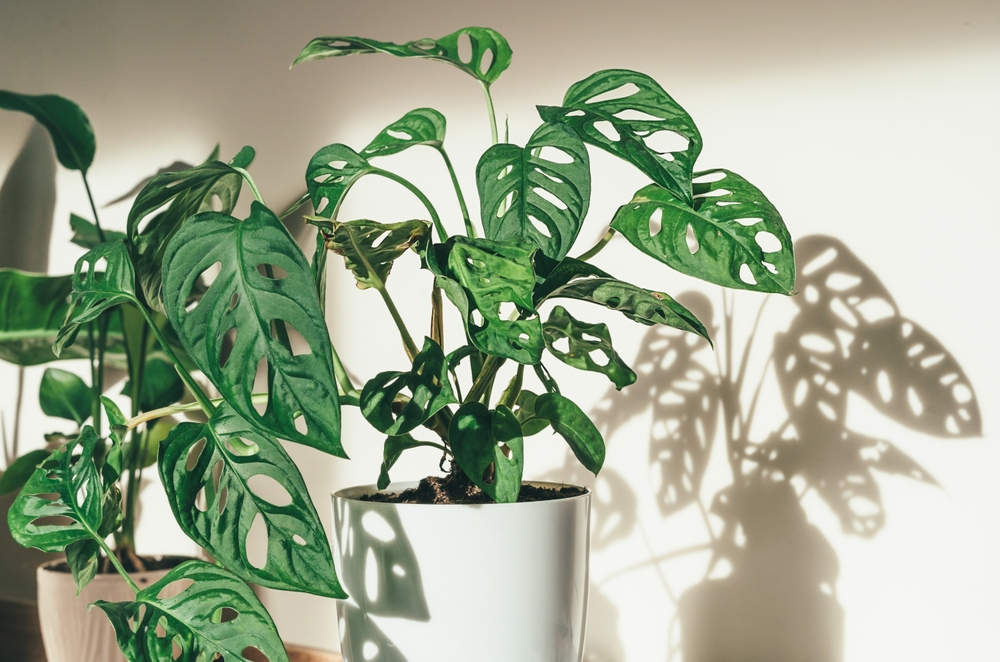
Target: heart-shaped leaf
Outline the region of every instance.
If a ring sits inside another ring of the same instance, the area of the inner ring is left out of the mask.
[[[576,320],[563,306],[556,306],[543,326],[543,331],[547,348],[557,358],[565,363],[578,369],[603,373],[620,389],[636,381],[636,375],[621,358],[612,346],[610,333],[606,324],[590,324]],[[594,352],[603,358],[599,361],[594,358]],[[563,340],[566,344],[564,350],[560,345]]]
[[[224,566],[242,578],[264,586],[340,598],[346,597],[338,583],[327,538],[299,471],[278,441],[265,432],[254,427],[224,403],[215,412],[208,424],[182,423],[175,427],[161,445],[159,470],[166,494],[177,521],[186,534]],[[247,539],[257,519],[265,526],[267,541],[266,559],[262,567],[255,566],[248,556]]]
[[[361,152],[367,158],[391,155],[417,145],[425,145],[440,149],[445,138],[446,128],[446,119],[439,111],[429,108],[418,108],[407,113],[381,131]]]
[[[370,424],[378,430],[392,436],[401,435],[414,429],[426,421],[447,405],[457,402],[448,375],[448,365],[440,346],[429,338],[425,338],[423,347],[414,359],[410,372],[382,372],[368,382],[363,389],[360,399],[360,406],[363,414]],[[409,392],[409,397],[396,402],[398,396],[405,387]]]
[[[78,105],[68,99],[55,95],[29,95],[0,90],[0,108],[8,110],[29,113],[50,132],[57,157],[64,167],[86,173],[93,161],[96,145],[93,129],[86,115]]]
[[[328,249],[344,257],[346,266],[354,275],[360,289],[374,288],[380,289],[384,286],[394,261],[405,253],[407,249],[418,247],[429,235],[430,226],[426,221],[414,220],[391,224],[382,224],[374,221],[362,219],[343,223],[332,221],[311,221],[322,233]]]
[[[105,311],[123,303],[137,303],[135,288],[135,273],[127,248],[122,240],[100,244],[80,258],[76,263],[72,280],[72,296],[64,321],[53,346],[53,351],[58,357],[65,346],[73,343],[81,324],[95,320]],[[105,267],[99,271],[97,266]]]
[[[795,286],[795,268],[791,238],[778,211],[757,188],[735,173],[723,170],[697,172],[692,207],[665,189],[655,185],[647,186],[636,193],[631,202],[619,208],[611,225],[639,249],[683,273],[726,287],[787,294],[792,294]]]
[[[350,189],[361,177],[379,171],[377,167],[370,164],[366,158],[360,155],[348,146],[341,144],[333,144],[320,149],[311,159],[306,171],[306,185],[316,214],[324,218],[335,219],[345,196]]]
[[[385,440],[383,450],[383,461],[380,470],[380,474],[377,483],[377,489],[382,490],[387,488],[391,481],[389,472],[404,451],[413,448],[424,446],[438,447],[437,445],[417,440],[408,434],[401,434],[403,435],[390,436]]]
[[[425,38],[401,44],[378,41],[366,38],[337,36],[316,38],[309,42],[293,62],[292,67],[304,61],[357,54],[382,52],[399,57],[413,57],[433,59],[446,62],[455,66],[487,85],[492,84],[509,65],[511,60],[511,50],[506,40],[497,32],[489,28],[467,27],[438,39]]]
[[[484,353],[528,364],[539,362],[544,343],[540,323],[535,313],[531,297],[535,282],[531,258],[534,249],[482,239],[452,237],[428,264],[438,277],[436,282],[462,314],[468,334],[475,346]],[[534,316],[528,319],[508,319],[516,311]],[[446,269],[439,268],[441,257],[445,260]]]
[[[523,442],[520,424],[511,410],[502,405],[491,411],[483,403],[471,402],[462,406],[453,417],[449,432],[449,440],[456,461],[468,478],[494,500],[499,503],[516,503],[520,489],[523,466]]]
[[[61,552],[71,542],[89,538],[98,538],[97,532],[102,522],[103,487],[93,456],[95,448],[99,440],[93,428],[85,425],[78,437],[71,440],[57,450],[37,467],[9,509],[8,522],[13,539],[24,547],[33,547],[46,552]]]
[[[603,438],[588,416],[572,401],[557,393],[547,393],[538,397],[534,405],[536,415],[549,421],[554,431],[564,438],[576,457],[586,469],[597,475],[602,467],[605,459],[605,446]]]
[[[42,410],[46,415],[62,418],[76,422],[78,426],[91,416],[93,404],[93,394],[91,389],[79,376],[74,373],[54,368],[47,368],[43,374],[39,389],[39,402]]]
[[[601,148],[631,163],[657,183],[682,200],[691,201],[691,182],[693,166],[702,148],[701,136],[692,119],[654,80],[643,74],[627,70],[603,70],[569,87],[561,107],[538,107],[542,119],[550,123],[563,123],[574,129],[585,142]]]
[[[576,240],[589,206],[591,182],[589,157],[585,146],[575,132],[565,126],[544,124],[532,136],[524,148],[511,144],[497,144],[488,149],[480,159],[476,171],[485,234],[487,239],[505,242],[537,245],[546,256],[558,260],[564,258]]]
[[[270,662],[288,662],[288,656],[272,620],[251,588],[224,569],[199,560],[189,560],[174,568],[158,581],[140,591],[133,602],[112,603],[100,600],[93,603],[105,612],[115,629],[119,647],[129,662],[172,662],[179,659],[197,662],[219,659],[234,660],[260,659],[261,654]],[[165,590],[169,593],[177,581],[188,585],[171,597],[159,597]],[[257,649],[252,656],[248,654],[248,649]]]
[[[104,241],[117,241],[126,237],[125,233],[105,228],[102,228],[104,236],[103,241],[96,225],[90,221],[75,214],[70,214],[70,224],[73,234],[71,242],[88,250],[92,249]]]
[[[249,218],[244,221],[213,211],[197,215],[180,228],[168,246],[163,260],[164,296],[168,318],[190,355],[240,415],[281,438],[307,444],[334,455],[346,457],[340,442],[340,415],[338,393],[333,373],[332,348],[308,263],[283,225],[266,206],[254,201]],[[263,414],[258,414],[250,398],[259,361],[268,364],[270,400]],[[309,353],[294,355],[277,337],[273,329],[280,323],[297,330],[307,342]],[[202,274],[217,263],[221,270],[199,302],[189,304],[191,291]],[[236,333],[229,356],[223,355],[227,333]],[[304,418],[306,432],[297,429],[297,418]]]

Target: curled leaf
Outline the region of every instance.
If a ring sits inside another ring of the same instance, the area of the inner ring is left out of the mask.
[[[565,363],[579,369],[603,373],[620,389],[636,381],[636,375],[624,362],[612,346],[610,332],[604,323],[590,324],[576,320],[563,306],[556,306],[543,326],[546,345],[552,354]],[[595,360],[594,353],[601,357],[601,361]],[[565,350],[560,346],[565,340]]]

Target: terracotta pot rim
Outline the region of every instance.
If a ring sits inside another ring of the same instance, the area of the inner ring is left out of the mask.
[[[570,487],[583,490],[582,494],[543,500],[513,503],[449,504],[398,503],[393,502],[371,501],[363,502],[374,506],[397,507],[461,507],[472,508],[495,507],[542,507],[546,504],[554,504],[570,502],[577,499],[589,498],[592,492],[589,488],[575,484],[549,481],[523,481],[521,485],[527,485],[544,488],[555,488]],[[362,501],[359,497],[380,492],[375,484],[369,484],[344,488],[333,493],[331,497],[353,501]],[[392,484],[392,491],[397,492],[418,486],[419,481],[407,481]]]

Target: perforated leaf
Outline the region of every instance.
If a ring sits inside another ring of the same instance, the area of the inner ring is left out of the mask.
[[[566,124],[571,127],[588,143],[601,148],[631,163],[657,183],[682,200],[691,201],[691,180],[693,167],[702,147],[702,139],[692,119],[654,80],[643,74],[627,70],[603,70],[569,87],[561,107],[539,106],[540,115],[546,122]]]
[[[83,110],[75,103],[63,97],[49,94],[43,95],[32,95],[22,94],[0,89],[0,108],[8,110],[28,113],[47,129],[52,139],[58,160],[66,168],[86,173],[93,161],[96,149],[96,143],[92,126]]]
[[[792,294],[795,286],[795,268],[791,238],[778,211],[758,189],[737,174],[724,170],[697,172],[693,205],[689,205],[665,189],[653,184],[637,192],[631,202],[619,208],[611,225],[640,250],[681,272],[725,287],[786,294]]]
[[[277,440],[250,424],[224,403],[216,410],[208,424],[182,423],[176,426],[161,444],[159,471],[167,497],[178,523],[190,538],[210,552],[215,559],[239,577],[263,586],[341,598],[346,597],[338,583],[327,538],[299,471]],[[257,567],[250,561],[247,539],[258,517],[266,529],[267,551],[263,567]]]
[[[344,197],[350,189],[361,177],[379,171],[368,160],[346,145],[340,144],[333,144],[320,149],[311,159],[306,171],[306,184],[316,215],[325,218],[335,218]]]
[[[382,52],[399,57],[413,57],[433,59],[446,62],[455,66],[486,84],[492,84],[509,65],[511,60],[511,50],[506,40],[497,32],[489,28],[467,27],[438,39],[425,38],[401,44],[356,37],[322,37],[311,40],[293,62],[293,66],[305,61],[357,54]]]
[[[477,402],[471,402],[462,406],[456,413],[450,425],[449,440],[456,462],[472,482],[498,503],[515,503],[519,493],[523,468],[523,442],[520,425],[511,410],[501,404],[494,411]]]
[[[606,451],[602,436],[585,412],[577,405],[567,398],[557,393],[547,393],[538,397],[534,405],[536,415],[549,421],[554,431],[564,438],[576,457],[584,467],[595,475],[599,473],[604,463]]]
[[[407,249],[419,246],[429,235],[430,226],[426,221],[414,220],[391,224],[382,224],[374,221],[361,219],[342,223],[334,221],[312,221],[321,231],[328,249],[344,257],[345,265],[354,275],[360,290],[372,287],[381,288],[386,282],[394,261],[405,253]]]
[[[98,601],[94,604],[105,612],[115,629],[119,647],[129,662],[173,662],[180,660],[207,662],[218,659],[235,660],[262,659],[256,656],[263,654],[269,662],[288,662],[288,656],[272,620],[250,587],[227,571],[202,561],[190,560],[169,571],[166,576],[138,593],[134,602],[117,602]],[[181,580],[188,585],[171,597],[158,597],[164,590]],[[248,657],[248,649],[255,649],[254,657]]]
[[[590,324],[576,320],[563,306],[556,306],[543,326],[543,331],[547,348],[559,360],[578,369],[603,373],[620,389],[635,382],[636,375],[621,358],[612,346],[610,332],[604,323]],[[600,356],[600,360],[595,358],[594,353]]]
[[[361,152],[363,156],[369,158],[394,154],[414,146],[425,145],[440,149],[443,144],[446,131],[446,119],[439,111],[429,108],[418,108],[407,113],[381,131]]]
[[[281,438],[306,444],[341,457],[346,456],[340,443],[340,417],[338,393],[334,379],[329,336],[308,265],[302,253],[277,217],[261,203],[253,202],[249,218],[243,221],[221,213],[205,212],[189,220],[172,239],[164,257],[164,299],[168,316],[189,354],[241,416]],[[263,414],[258,414],[250,398],[258,365],[263,359],[268,363],[270,399]],[[308,344],[309,352],[293,356],[272,331],[278,322],[297,330]],[[193,309],[188,303],[191,292],[202,273],[219,263],[220,272]],[[229,357],[223,355],[225,335],[232,331],[236,334]],[[306,432],[297,430],[298,417],[304,418]],[[274,279],[265,275],[270,265]]]
[[[564,126],[546,124],[537,129],[524,148],[511,144],[496,144],[485,152],[478,163],[476,172],[485,234],[487,239],[524,245],[535,244],[549,257],[559,261],[566,256],[577,237],[589,206],[591,181],[589,157],[585,146],[576,133]]]

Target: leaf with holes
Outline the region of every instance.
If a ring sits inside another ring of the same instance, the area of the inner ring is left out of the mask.
[[[102,521],[103,486],[93,456],[95,448],[99,440],[93,428],[85,425],[79,436],[63,445],[37,467],[10,508],[8,522],[13,539],[24,547],[33,547],[46,552],[61,552],[72,542],[89,538],[98,538],[97,533]]]
[[[418,108],[407,113],[402,117],[381,131],[361,152],[367,158],[394,154],[414,146],[425,145],[440,149],[445,138],[446,128],[446,119],[439,111],[429,108]]]
[[[249,218],[243,221],[221,213],[205,212],[188,221],[171,240],[164,257],[164,295],[168,318],[190,355],[227,400],[242,416],[278,437],[309,445],[338,456],[346,457],[340,442],[340,409],[332,362],[332,347],[308,263],[291,236],[274,214],[260,203],[253,202]],[[251,396],[258,363],[267,360],[270,399],[262,416],[256,412]],[[275,336],[276,322],[297,330],[308,344],[309,353],[294,355]],[[203,272],[220,263],[220,272],[198,303],[189,311],[189,295]],[[237,334],[228,357],[222,353],[229,332]],[[307,431],[299,431],[295,424],[303,417]],[[267,276],[269,266],[275,278]]]
[[[538,363],[544,344],[540,323],[532,306],[531,294],[535,283],[531,257],[535,250],[488,240],[453,237],[442,247],[446,255],[446,271],[429,261],[431,268],[438,275],[437,283],[462,314],[467,333],[476,347],[484,353],[528,364]],[[504,319],[515,311],[533,316],[528,319]],[[509,306],[511,311],[502,311],[503,306]]]
[[[357,54],[376,53],[385,53],[399,57],[413,57],[439,60],[453,65],[487,85],[492,84],[510,64],[512,52],[505,38],[491,28],[467,27],[438,39],[425,38],[401,44],[378,41],[366,38],[333,36],[316,38],[307,44],[293,62],[292,67],[305,61]]]
[[[91,416],[93,403],[93,393],[89,387],[77,374],[54,368],[47,368],[43,374],[39,389],[39,401],[41,409],[46,415],[62,418],[76,422],[78,426]]]
[[[554,431],[563,437],[581,464],[596,476],[602,468],[605,458],[605,445],[602,436],[585,412],[569,399],[557,393],[547,393],[538,397],[534,407],[536,415],[549,421]]]
[[[633,164],[655,182],[683,200],[691,202],[691,182],[693,166],[702,148],[702,138],[691,117],[652,79],[644,74],[627,70],[603,70],[569,87],[561,107],[538,106],[538,110],[543,120],[549,123],[562,123],[574,129],[585,142],[601,148]]]
[[[306,179],[307,189],[316,214],[322,218],[335,219],[345,196],[352,186],[362,177],[380,171],[377,167],[370,164],[368,160],[346,145],[340,144],[333,144],[320,149],[311,159],[306,171]]]
[[[485,234],[488,239],[524,245],[536,244],[546,256],[558,261],[565,257],[576,239],[588,209],[591,189],[589,157],[585,145],[573,131],[565,126],[544,124],[532,136],[524,148],[511,144],[496,144],[485,152],[478,163],[476,172]]]
[[[73,232],[71,242],[88,250],[92,249],[104,241],[115,241],[126,238],[126,233],[103,228],[104,240],[102,241],[100,232],[95,224],[88,220],[71,213],[70,218],[70,225]]]
[[[186,534],[224,566],[242,578],[263,586],[339,598],[346,597],[338,582],[327,538],[299,471],[279,442],[267,433],[251,425],[226,404],[221,404],[207,424],[183,423],[177,425],[160,445],[159,473],[176,520]],[[265,562],[259,567],[249,558],[248,539],[255,525],[264,527],[267,541]]]
[[[495,501],[499,503],[516,503],[520,489],[523,466],[523,441],[520,425],[515,415],[504,404],[491,411],[483,403],[471,402],[462,406],[453,417],[449,432],[449,439],[455,460],[468,478]]]
[[[105,311],[123,303],[137,303],[135,288],[135,272],[127,249],[123,241],[102,243],[84,255],[77,261],[72,280],[72,293],[69,307],[53,347],[55,353],[58,357],[65,346],[72,344],[82,324],[95,320]],[[100,262],[106,263],[102,271],[96,270]]]
[[[543,331],[547,348],[557,358],[565,363],[578,369],[603,373],[620,389],[636,381],[636,375],[613,348],[608,327],[604,323],[590,324],[576,320],[563,306],[556,306],[543,326]],[[595,352],[602,356],[603,361],[598,361],[592,356]],[[556,345],[565,340],[567,349],[562,349]]]
[[[260,653],[270,662],[288,662],[288,657],[272,619],[251,588],[226,570],[198,560],[189,560],[174,568],[158,581],[140,591],[133,602],[117,602],[97,601],[93,604],[105,612],[115,629],[119,646],[129,662],[170,662],[174,660],[207,661],[217,659],[221,656],[228,660],[259,659]],[[163,592],[177,582],[187,584],[178,594],[167,597]],[[248,649],[257,649],[256,653],[248,655]]]
[[[428,238],[430,225],[426,221],[414,220],[391,224],[382,224],[374,221],[361,219],[342,223],[334,221],[310,221],[322,231],[327,249],[344,257],[345,265],[354,275],[359,289],[375,288],[380,289],[384,286],[395,260],[411,248],[417,249]]]
[[[432,417],[448,404],[457,403],[448,375],[448,365],[440,346],[429,338],[425,338],[423,347],[414,359],[411,370],[407,372],[390,371],[379,373],[365,385],[360,397],[360,405],[362,413],[368,422],[378,430],[392,436],[401,435],[414,429]],[[404,388],[409,391],[409,398],[399,395]]]
[[[379,477],[377,483],[377,489],[382,490],[387,488],[391,481],[389,472],[404,451],[422,446],[437,447],[437,445],[417,440],[408,434],[388,436],[384,443],[383,452],[383,461],[381,465]]]
[[[631,202],[619,208],[611,225],[640,250],[681,272],[725,287],[786,294],[792,294],[795,286],[795,268],[791,238],[779,213],[759,190],[740,176],[725,170],[699,172],[694,187],[695,200],[691,206],[665,189],[655,185],[647,186],[636,193]]]
[[[8,110],[28,113],[47,129],[52,139],[58,160],[66,168],[86,173],[92,163],[96,149],[96,143],[92,126],[83,110],[73,102],[58,95],[28,95],[0,89],[0,108]]]

